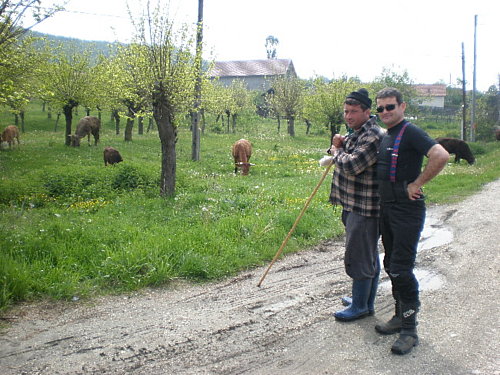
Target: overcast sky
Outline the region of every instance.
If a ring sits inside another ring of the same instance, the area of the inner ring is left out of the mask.
[[[478,15],[477,34],[477,90],[486,91],[490,85],[499,84],[500,62],[500,0],[477,0],[464,2],[453,0],[387,0],[383,2],[362,0],[348,1],[322,0],[293,1],[287,0],[204,0],[204,27],[205,57],[217,60],[266,59],[265,38],[270,35],[278,38],[277,57],[291,59],[300,78],[308,78],[319,75],[331,78],[345,75],[358,77],[363,81],[372,81],[385,67],[401,74],[405,69],[416,83],[435,83],[439,81],[455,85],[462,76],[462,41],[465,47],[466,74],[467,88],[472,90],[474,49],[474,15]],[[69,0],[65,12],[60,13],[35,28],[39,32],[88,40],[129,41],[133,31],[126,10],[127,0]],[[186,22],[195,25],[197,18],[198,0],[171,0],[169,9],[165,9],[177,25]],[[134,0],[130,4],[136,9],[140,1]]]

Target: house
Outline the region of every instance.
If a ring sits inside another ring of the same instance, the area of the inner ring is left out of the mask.
[[[418,105],[422,107],[444,108],[444,104],[446,95],[446,85],[442,84],[419,84],[414,86],[415,90],[416,89],[418,96],[417,100],[419,104]]]
[[[293,63],[291,59],[266,59],[264,60],[226,61],[216,61],[214,66],[209,73],[209,77],[213,79],[217,79],[222,85],[227,86],[231,85],[232,81],[239,79],[245,82],[249,90],[267,91],[270,88],[272,80],[277,77],[283,77],[287,76],[296,78],[297,76]]]

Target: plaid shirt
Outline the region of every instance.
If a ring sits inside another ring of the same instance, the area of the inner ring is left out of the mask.
[[[377,124],[375,116],[371,116],[369,120],[362,125],[360,129],[347,136],[345,140],[343,149],[338,149],[334,156],[335,169],[333,176],[330,198],[330,202],[335,205],[340,203],[344,210],[353,212],[363,216],[374,217],[379,216],[379,197],[377,180],[376,175],[376,164],[379,145],[385,131]]]

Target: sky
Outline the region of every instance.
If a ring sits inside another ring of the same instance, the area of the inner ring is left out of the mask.
[[[383,2],[362,0],[350,1],[320,0],[295,1],[285,0],[204,0],[204,58],[211,60],[247,60],[267,58],[265,44],[266,37],[271,35],[278,39],[277,58],[291,59],[299,77],[304,79],[320,76],[338,78],[344,75],[360,78],[362,82],[369,82],[380,76],[384,68],[400,74],[406,71],[415,83],[430,84],[439,82],[454,85],[462,78],[462,42],[464,45],[466,89],[473,89],[474,35],[474,21],[477,14],[476,43],[476,89],[485,92],[490,86],[499,84],[500,64],[500,29],[497,24],[500,13],[500,0],[457,1],[453,0],[387,0]],[[127,0],[69,0],[64,10],[33,29],[45,33],[88,40],[116,41],[129,42],[134,32],[127,10]],[[198,17],[198,0],[171,0],[165,12],[178,28],[185,23],[194,27]],[[141,9],[140,0],[130,2],[133,13]]]

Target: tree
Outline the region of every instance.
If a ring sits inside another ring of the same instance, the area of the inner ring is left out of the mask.
[[[85,107],[93,103],[94,86],[91,63],[88,52],[80,53],[76,52],[69,56],[59,51],[52,51],[53,55],[50,60],[42,67],[40,76],[42,95],[52,108],[61,109],[65,117],[66,122],[65,141],[66,145],[70,146],[70,137],[72,126],[73,111],[77,106],[81,105]]]
[[[149,47],[141,43],[132,43],[128,45],[119,46],[117,54],[108,68],[110,74],[114,77],[112,87],[116,90],[118,95],[112,103],[114,109],[125,106],[126,110],[120,113],[121,117],[126,117],[126,123],[124,137],[124,141],[132,141],[132,132],[135,119],[146,116],[151,106],[152,100],[152,87],[154,80],[150,66]]]
[[[266,38],[266,42],[265,44],[267,55],[267,59],[276,59],[277,57],[277,52],[276,50],[279,43],[279,40],[275,37],[271,35],[270,35]]]
[[[232,120],[232,132],[235,133],[236,129],[236,122],[237,118],[244,110],[248,108],[250,103],[249,92],[247,89],[246,84],[243,80],[233,80],[228,88],[230,98],[227,102],[227,105],[225,111],[228,116],[228,133],[229,131],[229,116]]]
[[[485,94],[480,96],[478,100],[476,139],[486,141],[493,139],[495,127],[500,123],[500,92],[495,85],[491,85]]]
[[[344,122],[343,117],[343,104],[347,95],[351,92],[359,89],[361,84],[358,78],[349,78],[345,76],[328,82],[320,78],[315,79],[305,98],[303,117],[309,121],[327,126],[330,131],[332,138],[335,133],[340,133],[341,129],[340,125]]]
[[[221,118],[222,128],[224,127],[224,115],[228,112],[226,112],[231,106],[233,99],[229,88],[222,85],[215,80],[213,81],[205,81],[203,85],[203,110],[216,116],[217,119],[216,122]],[[228,120],[227,127],[229,133],[229,115]]]
[[[289,136],[295,136],[295,125],[294,127],[295,120],[301,113],[303,108],[304,90],[305,85],[303,80],[292,77],[278,77],[272,82],[273,93],[269,95],[269,100],[275,111],[287,119],[288,126],[287,128]]]
[[[20,0],[16,1],[12,0],[0,0],[0,52],[6,46],[12,43],[16,43],[23,34],[36,25],[42,22],[57,12],[63,10],[63,8],[53,4],[50,6],[42,6],[42,1],[38,0]],[[27,15],[31,15],[31,21],[28,26],[24,26],[23,23]]]
[[[403,94],[403,99],[407,104],[406,112],[412,114],[418,114],[418,103],[416,99],[418,95],[416,90],[414,87],[414,83],[405,69],[402,73],[397,73],[386,67],[383,70],[380,76],[377,76],[371,86],[371,88],[375,93],[386,87],[393,87],[399,90]]]
[[[145,15],[136,22],[132,19],[136,32],[136,42],[144,48],[148,64],[144,69],[149,77],[146,81],[149,85],[149,92],[152,98],[153,114],[157,124],[161,143],[162,158],[161,162],[160,195],[167,197],[175,195],[176,171],[176,150],[177,130],[176,119],[179,114],[185,114],[192,110],[194,89],[196,78],[195,62],[191,53],[193,46],[193,38],[189,36],[189,31],[185,25],[179,32],[174,32],[172,23],[161,11],[166,8],[161,6],[161,1],[159,1],[153,11],[148,4]]]
[[[7,54],[8,58],[4,60],[0,60],[0,104],[8,107],[15,117],[15,124],[16,126],[21,118],[21,131],[24,132],[24,113],[27,105],[32,98],[38,94],[39,85],[38,75],[39,77],[40,66],[43,66],[45,57],[43,53],[37,52],[32,46],[33,38],[21,38],[18,42],[3,46],[2,50]]]

